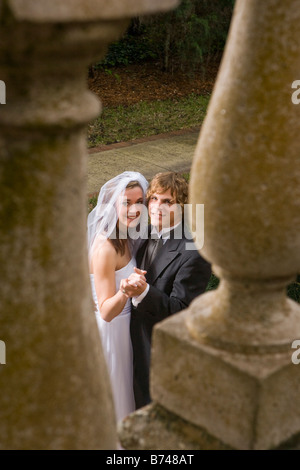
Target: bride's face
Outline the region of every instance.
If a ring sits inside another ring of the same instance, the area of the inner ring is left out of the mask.
[[[134,227],[138,224],[142,210],[143,198],[143,194],[142,189],[138,186],[130,189],[126,189],[124,195],[119,197],[117,208],[118,220],[119,228],[124,227]]]

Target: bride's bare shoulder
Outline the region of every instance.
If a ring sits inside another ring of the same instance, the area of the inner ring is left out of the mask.
[[[109,239],[104,239],[106,240],[102,241],[101,248],[103,251],[103,252],[107,252],[107,253],[111,254],[115,253],[116,255],[116,251],[113,245],[110,241]]]
[[[117,262],[117,254],[115,249],[108,239],[100,240],[94,247],[91,263],[93,269],[96,266],[103,265],[107,267],[111,266],[114,267]]]
[[[97,241],[94,248],[94,252],[98,255],[102,257],[105,256],[109,256],[116,257],[117,255],[116,251],[114,247],[111,242],[107,239],[102,239],[104,240],[99,239],[97,244]]]

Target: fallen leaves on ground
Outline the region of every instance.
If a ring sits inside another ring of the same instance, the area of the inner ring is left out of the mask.
[[[203,95],[207,95],[211,94],[219,66],[217,61],[206,66],[205,74],[200,71],[190,75],[182,71],[173,72],[173,74],[162,71],[155,62],[151,62],[138,65],[132,64],[127,66],[110,69],[99,69],[94,71],[94,76],[88,78],[88,86],[101,100],[104,106],[130,105],[142,101],[150,101],[172,99],[177,99],[192,94]]]

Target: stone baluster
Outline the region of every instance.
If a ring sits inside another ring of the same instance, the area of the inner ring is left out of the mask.
[[[202,253],[213,265],[213,270],[221,279],[218,289],[198,297],[187,310],[166,320],[154,332],[151,380],[152,405],[136,413],[122,429],[123,445],[159,449],[159,436],[165,435],[165,444],[190,449],[218,449],[222,448],[259,449],[298,447],[300,440],[300,370],[292,361],[293,339],[300,339],[300,306],[286,297],[286,287],[295,277],[300,268],[300,140],[300,107],[292,103],[292,83],[300,77],[299,1],[295,0],[281,0],[237,0],[228,42],[196,151],[191,176],[191,203],[205,204],[205,240]]]
[[[2,0],[0,4],[0,79],[6,86],[6,105],[1,98],[0,120],[0,339],[5,346],[6,365],[0,365],[0,449],[114,449],[117,441],[111,393],[94,315],[89,280],[86,247],[86,158],[85,127],[100,111],[99,101],[87,90],[86,75],[89,64],[103,57],[108,43],[118,38],[125,30],[131,16],[167,9],[176,4],[176,0],[69,0],[65,3],[58,0]]]

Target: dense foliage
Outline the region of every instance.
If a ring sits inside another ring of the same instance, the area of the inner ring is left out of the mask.
[[[193,70],[200,65],[205,69],[205,61],[222,54],[228,32],[234,4],[234,0],[183,0],[178,8],[168,13],[160,14],[145,18],[139,17],[133,19],[128,30],[122,39],[111,45],[104,60],[93,67],[111,67],[155,59],[160,67],[167,71],[173,71],[179,68],[189,71]]]

